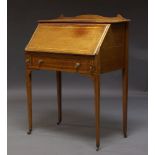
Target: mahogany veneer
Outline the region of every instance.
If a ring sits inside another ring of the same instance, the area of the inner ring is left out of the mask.
[[[127,137],[127,108],[128,86],[128,24],[129,20],[119,15],[115,17],[106,17],[95,15],[82,15],[74,17],[64,17],[62,16],[56,19],[48,20],[42,20],[38,21],[38,25],[31,39],[25,49],[26,75],[27,98],[29,127],[28,135],[32,130],[32,101],[31,78],[31,72],[34,70],[51,70],[56,71],[57,83],[58,114],[58,124],[62,121],[61,97],[61,72],[75,72],[89,77],[93,80],[94,84],[95,104],[96,128],[96,146],[98,151],[100,144],[100,74],[112,71],[122,69],[123,96],[122,110],[123,118],[123,129],[124,137]]]

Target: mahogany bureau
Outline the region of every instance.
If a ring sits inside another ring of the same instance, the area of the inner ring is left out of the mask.
[[[128,86],[128,26],[129,20],[119,15],[115,17],[105,17],[97,15],[82,15],[73,17],[68,17],[60,16],[59,18],[50,20],[42,20],[38,21],[38,25],[31,39],[25,49],[26,78],[27,97],[28,115],[28,119],[29,129],[28,134],[31,134],[32,128],[32,101],[31,78],[31,74],[33,70],[51,70],[56,71],[57,83],[57,94],[58,116],[58,123],[59,125],[62,119],[61,98],[61,72],[74,72],[90,77],[94,83],[95,103],[96,137],[96,150],[99,150],[100,142],[100,74],[112,71],[121,69],[122,71],[123,94],[122,101],[122,112],[123,120],[122,122],[124,137],[127,137],[127,108]]]

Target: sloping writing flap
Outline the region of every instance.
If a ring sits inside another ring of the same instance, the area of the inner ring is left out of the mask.
[[[110,26],[110,24],[82,24],[76,23],[72,24],[48,23],[39,23],[31,39],[25,49],[25,51],[41,52],[58,53],[74,54],[87,55],[94,55],[96,54],[104,39]]]

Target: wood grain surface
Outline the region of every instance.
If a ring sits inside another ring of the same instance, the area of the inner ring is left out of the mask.
[[[122,105],[122,121],[123,131],[124,137],[127,137],[127,111],[128,89],[128,22],[129,20],[119,15],[115,17],[106,17],[95,15],[82,15],[74,17],[65,17],[61,16],[57,19],[49,20],[39,21],[38,25],[34,33],[25,50],[26,79],[28,114],[29,131],[28,134],[30,134],[32,130],[32,103],[31,72],[34,70],[52,70],[56,71],[57,83],[58,116],[58,126],[62,120],[61,89],[61,72],[74,72],[86,75],[91,78],[94,83],[95,104],[96,136],[96,150],[99,151],[100,141],[100,74],[120,69],[122,70],[122,86],[123,90]]]
[[[109,27],[109,24],[104,24],[100,25],[96,24],[92,25],[84,24],[57,24],[41,23],[43,24],[39,24],[25,50],[28,51],[40,52],[59,53],[73,54],[90,55],[95,55],[103,40],[106,34]]]

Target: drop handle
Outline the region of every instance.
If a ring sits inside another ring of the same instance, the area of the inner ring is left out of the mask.
[[[76,68],[74,69],[78,69],[79,68],[81,64],[80,63],[76,63],[74,67]]]
[[[38,60],[38,64],[39,66],[42,62],[43,64],[43,60],[39,59],[41,60]]]
[[[95,70],[94,66],[90,65],[89,70],[90,68],[90,72],[93,72]]]
[[[30,59],[26,59],[25,62],[27,65],[30,61]]]

